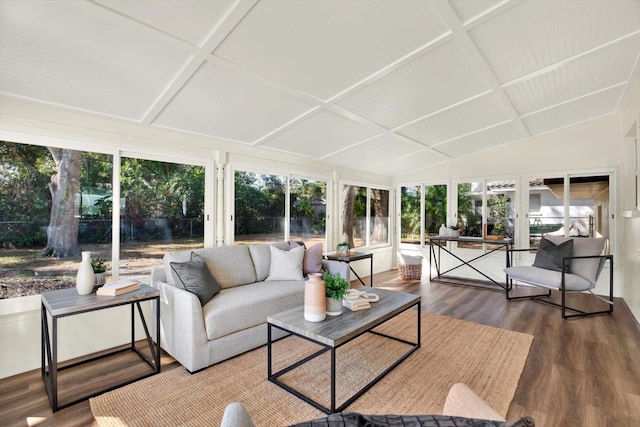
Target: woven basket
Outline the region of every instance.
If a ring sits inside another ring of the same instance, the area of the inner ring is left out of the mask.
[[[403,280],[420,280],[422,275],[422,264],[399,264],[400,273]]]

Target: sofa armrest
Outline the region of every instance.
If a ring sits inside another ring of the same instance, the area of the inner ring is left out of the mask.
[[[466,385],[461,383],[456,383],[450,389],[443,408],[442,415],[455,416],[470,418],[498,421],[505,421],[505,419],[492,408]]]
[[[322,260],[323,269],[333,274],[339,273],[341,277],[345,279],[350,282],[350,271],[349,264],[347,263],[334,260]]]
[[[204,322],[202,307],[199,300],[195,294],[163,282],[156,281],[151,284],[160,291],[161,317],[161,346],[188,370],[193,372],[207,366],[207,346],[208,340]]]

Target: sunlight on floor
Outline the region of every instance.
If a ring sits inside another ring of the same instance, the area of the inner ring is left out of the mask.
[[[27,426],[32,427],[30,426],[35,426],[45,421],[46,421],[46,417],[28,417],[26,418]]]

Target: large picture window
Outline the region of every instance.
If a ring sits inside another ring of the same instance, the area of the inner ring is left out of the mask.
[[[150,269],[161,264],[161,259],[167,251],[186,250],[204,247],[204,211],[205,167],[129,157],[122,157],[121,162],[120,250],[119,278],[140,278],[149,274]]]
[[[4,253],[0,260],[1,279],[0,298],[35,295],[45,291],[74,286],[81,251],[89,251],[93,260],[102,260],[106,267],[106,280],[124,277],[147,279],[151,268],[161,263],[161,259],[166,252],[204,246],[204,199],[205,167],[124,157],[120,161],[120,185],[119,212],[114,212],[113,185],[114,156],[110,154],[10,142],[0,142],[0,238]],[[114,246],[119,251],[117,259],[113,259]],[[120,223],[113,224],[114,213]]]
[[[1,283],[0,290],[0,299],[32,295],[46,291],[74,286],[81,251],[91,251],[93,258],[111,259],[112,201],[112,180],[113,160],[111,155],[91,152],[10,142],[0,142],[0,233],[3,254],[0,258]]]
[[[237,170],[234,174],[234,243],[246,244],[276,242],[290,240],[303,241],[307,246],[319,242],[326,243],[326,213],[327,183],[323,181]]]

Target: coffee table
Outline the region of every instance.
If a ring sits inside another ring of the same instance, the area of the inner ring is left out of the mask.
[[[379,295],[380,301],[371,304],[370,309],[353,312],[343,307],[343,315],[328,318],[321,322],[309,322],[304,320],[304,310],[302,306],[267,317],[268,327],[268,380],[327,414],[342,411],[420,347],[421,320],[420,309],[421,296],[376,288],[362,287],[359,289]],[[336,349],[366,333],[370,333],[404,343],[412,346],[401,357],[340,405],[336,407]],[[331,376],[330,397],[330,407],[325,406],[279,380],[281,376],[328,351],[331,352],[330,372]],[[272,369],[272,331],[274,327],[312,342],[322,347],[320,350],[274,373]],[[416,343],[374,331],[374,328],[414,306],[416,307],[417,331]]]

